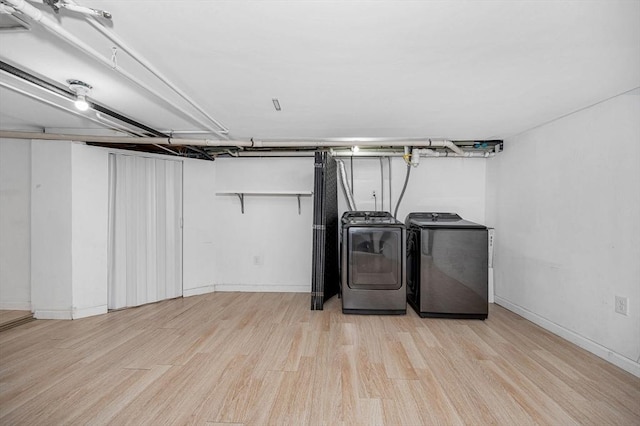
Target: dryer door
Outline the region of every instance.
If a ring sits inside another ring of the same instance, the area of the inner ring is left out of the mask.
[[[399,289],[402,285],[402,230],[398,228],[358,227],[349,227],[348,274],[347,284],[350,288],[357,289],[380,290],[392,290]]]

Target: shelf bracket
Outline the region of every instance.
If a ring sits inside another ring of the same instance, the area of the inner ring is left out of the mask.
[[[244,214],[244,193],[236,193],[240,201],[241,207],[241,213]]]
[[[284,191],[280,192],[272,191],[255,191],[251,192],[243,191],[235,191],[232,190],[223,192],[218,192],[215,194],[221,196],[225,195],[236,196],[240,200],[241,213],[245,215],[245,200],[246,196],[282,196],[291,198],[294,197],[297,199],[298,211],[298,215],[302,215],[302,197],[310,196],[314,193],[310,191]]]

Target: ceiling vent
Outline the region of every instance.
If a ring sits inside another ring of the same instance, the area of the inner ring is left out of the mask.
[[[0,9],[0,33],[11,32],[26,31],[30,31],[30,26],[28,23],[17,17],[8,13],[3,13],[2,9]]]

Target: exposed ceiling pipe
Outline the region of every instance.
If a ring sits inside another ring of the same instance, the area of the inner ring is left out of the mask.
[[[240,151],[236,152],[226,151],[226,153],[233,157],[253,157],[257,158],[276,157],[315,157],[315,151]]]
[[[7,83],[0,81],[0,86],[20,94],[57,109],[67,112],[98,124],[103,127],[107,125],[109,129],[114,130],[121,131],[126,133],[130,133],[130,132],[103,122],[99,117],[95,119],[78,111],[77,109],[73,108],[68,108],[51,101],[39,96],[29,92],[18,88],[11,85]]]
[[[257,148],[264,147],[300,147],[304,146],[323,147],[350,147],[354,146],[365,147],[378,147],[382,146],[399,147],[409,146],[418,147],[438,147],[447,148],[459,155],[464,155],[464,151],[455,145],[452,141],[444,140],[435,141],[433,140],[392,140],[388,141],[368,140],[327,140],[305,141],[295,141],[291,140],[277,141],[273,140],[263,141],[252,139],[253,147]]]
[[[175,156],[179,156],[179,153],[168,148],[164,146],[160,145],[154,144],[154,146],[160,149],[168,152]]]
[[[144,135],[134,132],[133,130],[129,129],[122,125],[106,117],[100,112],[96,112],[95,115],[99,122],[101,122],[106,125],[112,128],[135,137],[141,137]]]
[[[392,205],[392,183],[393,183],[392,179],[393,175],[392,170],[392,164],[391,157],[387,156],[388,172],[389,180],[388,178],[389,192],[389,210],[391,209]]]
[[[210,134],[210,132],[209,131],[197,130],[182,130],[164,129],[159,130],[167,134]]]
[[[357,209],[355,201],[353,197],[353,192],[349,184],[346,176],[346,172],[344,162],[341,160],[337,160],[336,162],[338,169],[338,173],[340,177],[341,185],[350,211],[356,211]]]
[[[235,157],[314,157],[314,151],[241,151],[233,154],[229,153]],[[360,152],[354,154],[350,151],[332,151],[332,156],[337,157],[351,157],[363,159],[372,159],[398,157],[405,155],[401,152],[396,152],[385,150],[376,151]],[[432,154],[422,152],[419,154],[423,157],[456,158],[464,157],[469,158],[487,158],[495,156],[495,152],[484,152],[486,151],[471,152],[465,151],[463,156],[450,152],[442,152],[432,151]]]
[[[465,157],[486,158],[495,156],[495,151],[462,151],[462,154],[446,152],[440,152],[430,149],[417,149],[419,156],[428,157]]]
[[[43,15],[41,11],[28,3],[24,0],[3,0],[16,10],[14,14],[19,12],[30,19],[40,24],[50,32],[63,40],[109,68],[113,69],[111,61],[103,56],[90,46],[66,30],[55,21]],[[180,115],[199,124],[213,133],[223,137],[227,137],[225,133],[208,125],[201,120],[188,114],[168,100],[157,93],[154,89],[131,74],[119,68],[115,68],[116,73],[117,72],[128,80],[152,95],[163,104]]]
[[[192,145],[187,145],[186,148],[203,156],[207,159],[211,161],[215,160],[216,159],[203,149],[196,147]]]
[[[11,14],[15,13],[15,9],[10,6],[2,4],[0,4],[0,14]]]
[[[295,143],[288,141],[279,142],[273,141],[257,145],[255,141],[196,139],[165,137],[137,137],[59,134],[0,130],[0,137],[18,139],[69,140],[99,143],[126,144],[188,145],[197,146],[224,147],[239,147],[248,148],[255,147],[286,148],[335,147],[338,142],[302,141]],[[430,149],[418,149],[419,155],[430,157],[453,157],[486,158],[495,156],[495,152],[481,151],[464,151],[460,150],[462,154],[450,152],[440,152]],[[365,152],[361,151],[356,154],[350,151],[346,152],[335,151],[331,154],[335,156],[364,157],[397,156],[403,156],[402,152],[391,152],[387,151],[373,152]],[[313,153],[303,153],[297,152],[290,154],[283,152],[270,153],[253,151],[238,153],[242,156],[286,156],[290,155],[295,156],[313,155]],[[400,146],[403,142],[385,142],[386,146]],[[434,142],[425,141],[435,147]],[[378,146],[371,143],[371,147]],[[420,145],[419,141],[414,144]]]
[[[77,141],[100,143],[125,144],[141,144],[178,145],[182,146],[186,145],[199,146],[224,147],[234,146],[247,147],[251,147],[251,142],[247,141],[236,141],[201,139],[170,138],[156,137],[126,137],[86,135],[61,134],[30,132],[10,131],[0,130],[0,138],[21,139],[56,140]]]
[[[380,157],[379,160],[380,167],[381,191],[381,206],[380,210],[384,212],[384,162],[382,157]]]
[[[65,100],[75,100],[75,94],[69,90],[58,87],[58,86],[24,71],[0,60],[0,70],[10,76],[21,80],[31,86],[44,90]],[[169,137],[169,135],[158,131],[150,127],[124,116],[113,110],[95,102],[89,102],[90,108],[97,113],[102,113],[129,125],[144,131],[149,135],[161,137]],[[74,109],[74,113],[79,113],[78,109]],[[30,94],[25,93],[28,97]],[[87,115],[82,116],[87,118]]]
[[[68,10],[82,14],[96,16],[110,20],[112,17],[110,13],[106,11],[82,6],[78,5],[73,2],[66,0],[59,1],[57,0],[51,0],[47,1],[39,0],[28,0],[31,2],[35,2],[50,5],[57,14],[60,8],[68,9]]]
[[[165,76],[145,58],[112,31],[107,28],[93,16],[85,15],[87,22],[133,58],[137,62],[156,77],[204,116],[219,128],[219,133],[225,134],[229,134],[229,129],[211,116],[202,108],[187,94]],[[65,3],[72,5],[76,5],[75,1],[69,0]]]
[[[398,199],[396,205],[393,215],[394,218],[397,218],[397,214],[399,209],[399,207],[404,196],[408,183],[412,167],[412,163],[407,163],[404,184]]]

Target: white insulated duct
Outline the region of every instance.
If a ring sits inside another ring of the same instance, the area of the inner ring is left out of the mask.
[[[66,30],[59,24],[55,21],[43,15],[41,11],[28,3],[24,0],[2,0],[7,3],[15,10],[12,14],[19,13],[38,23],[50,32],[107,67],[113,69],[111,61],[103,56],[90,46]],[[128,80],[152,95],[163,104],[172,110],[187,119],[195,122],[214,133],[222,136],[225,132],[208,125],[201,120],[183,111],[171,102],[157,93],[154,89],[134,76],[119,68],[114,70]]]
[[[350,211],[355,211],[357,210],[351,187],[350,187],[346,176],[346,172],[343,160],[335,160],[338,167],[338,172],[340,176],[343,192],[347,200],[348,206]]]

